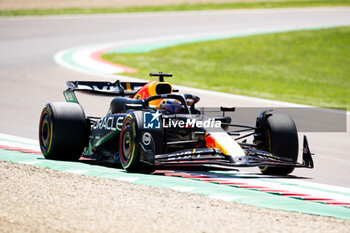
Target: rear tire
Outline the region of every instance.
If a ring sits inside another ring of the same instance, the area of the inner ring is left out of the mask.
[[[290,116],[286,115],[279,114],[275,114],[267,118],[267,131],[266,133],[267,137],[267,141],[266,143],[268,151],[279,156],[283,158],[290,158],[293,162],[297,162],[298,156],[298,137],[297,130],[295,124],[293,120]],[[268,175],[287,175],[294,171],[294,167],[273,167],[266,166],[260,167],[261,173]]]
[[[83,109],[78,103],[55,102],[53,103],[48,103],[43,109],[41,115],[39,127],[39,140],[42,153],[46,159],[61,160],[74,161],[79,159],[88,141],[88,128],[87,123]]]

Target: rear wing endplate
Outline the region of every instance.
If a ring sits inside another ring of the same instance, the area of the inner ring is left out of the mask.
[[[77,96],[76,98],[75,91],[76,91],[88,94],[106,96],[134,96],[140,88],[148,83],[143,82],[121,82],[118,80],[113,83],[109,82],[93,81],[67,81],[66,84],[68,89],[63,92],[65,98],[67,102],[73,102],[78,103]]]

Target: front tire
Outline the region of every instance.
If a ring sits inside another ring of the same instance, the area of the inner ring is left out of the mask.
[[[281,157],[290,159],[294,162],[297,162],[298,156],[298,138],[297,129],[293,120],[290,116],[281,114],[275,114],[268,117],[266,122],[267,128],[266,137],[267,135],[267,141],[266,143],[268,151]],[[262,173],[268,175],[287,175],[293,172],[294,167],[284,167],[286,166],[276,167],[265,166],[260,168]]]
[[[42,153],[46,159],[61,160],[74,161],[79,159],[88,141],[88,128],[87,123],[83,109],[78,103],[55,102],[53,103],[49,103],[43,108],[40,119],[39,128],[39,140]]]
[[[154,172],[155,168],[153,165],[147,164],[141,161],[140,160],[140,141],[141,141],[140,137],[142,126],[138,124],[135,114],[130,114],[125,117],[123,122],[123,126],[120,135],[119,145],[120,159],[122,166],[125,170],[129,172],[144,173],[148,174]]]

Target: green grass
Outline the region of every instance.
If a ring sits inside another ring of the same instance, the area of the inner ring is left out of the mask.
[[[137,68],[140,72],[127,75],[147,79],[149,73],[158,71],[171,72],[175,75],[171,80],[175,84],[237,94],[325,107],[345,107],[350,108],[350,26],[329,29],[291,32],[261,35],[207,42],[188,44],[141,54],[104,54],[104,58],[119,64]]]
[[[291,1],[269,2],[270,1],[262,2],[243,2],[221,3],[190,4],[169,5],[163,6],[152,6],[130,7],[114,8],[116,7],[96,8],[80,8],[58,9],[35,9],[13,10],[0,10],[0,16],[16,16],[39,15],[51,15],[74,14],[85,14],[108,13],[118,13],[141,12],[151,12],[174,11],[182,11],[205,10],[239,9],[264,8],[273,8],[296,7],[308,7],[331,6],[350,6],[350,0],[306,0],[304,1]]]

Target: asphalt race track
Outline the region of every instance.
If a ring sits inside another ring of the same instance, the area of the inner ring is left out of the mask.
[[[174,13],[101,15],[6,18],[0,18],[0,107],[0,133],[4,133],[19,136],[36,139],[39,117],[42,108],[45,103],[55,101],[64,101],[62,92],[65,88],[65,80],[97,80],[101,78],[76,72],[62,67],[55,63],[53,58],[56,52],[69,48],[89,44],[167,36],[175,36],[181,34],[217,32],[232,32],[249,29],[300,28],[325,27],[350,25],[350,8],[307,8],[303,9],[265,10],[247,10]],[[292,174],[311,181],[328,184],[350,187],[350,161],[348,156],[350,149],[350,135],[348,126],[347,133],[308,133],[311,150],[315,153],[315,170],[297,170]],[[204,94],[200,92],[202,106],[215,106],[218,102],[224,105],[243,106],[278,106],[278,104],[214,94]],[[82,96],[82,102],[88,115],[102,115],[106,113],[109,103],[105,98],[98,98]],[[165,71],[174,73],[176,79],[176,71]],[[156,71],[150,67],[150,72]]]

